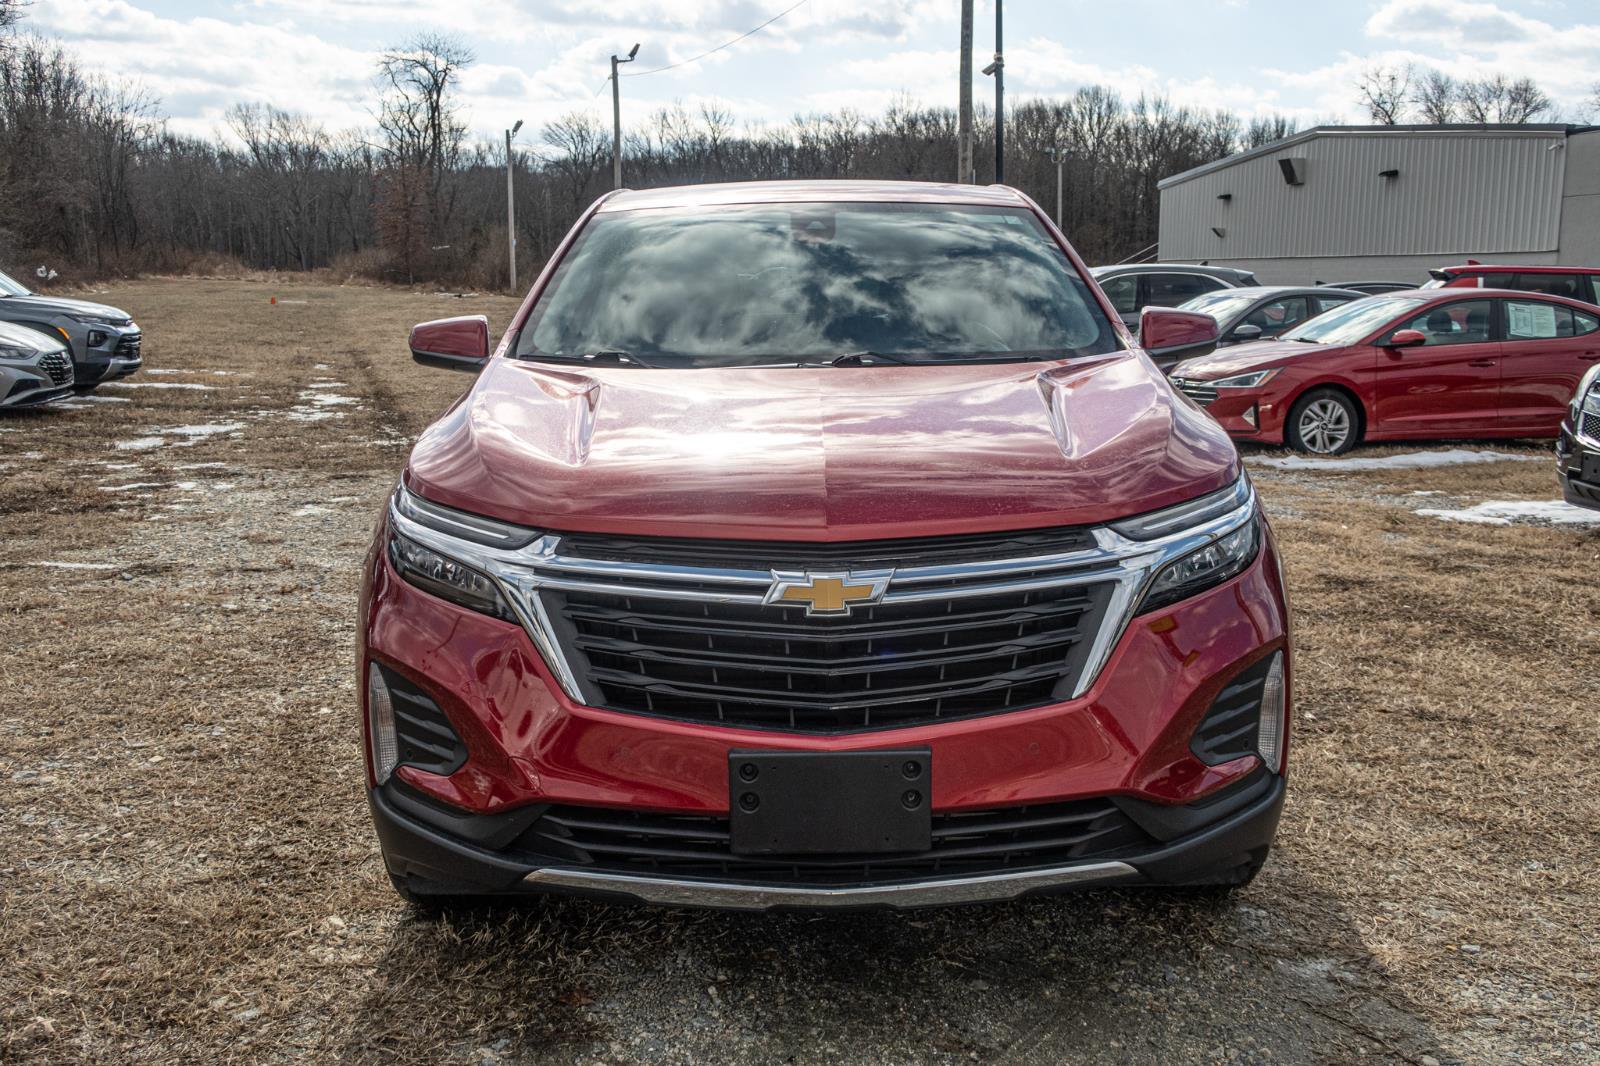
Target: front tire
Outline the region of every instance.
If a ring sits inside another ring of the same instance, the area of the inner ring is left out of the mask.
[[[1285,438],[1290,447],[1300,452],[1330,456],[1341,455],[1353,449],[1360,439],[1361,415],[1357,405],[1347,394],[1334,389],[1315,389],[1301,397],[1292,407],[1285,428]]]

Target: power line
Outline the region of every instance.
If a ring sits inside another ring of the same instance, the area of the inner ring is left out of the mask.
[[[635,77],[651,75],[694,63],[743,40],[753,35],[809,2],[809,0],[799,0],[797,2],[755,27],[716,47],[691,58],[650,70],[625,74],[622,76]]]

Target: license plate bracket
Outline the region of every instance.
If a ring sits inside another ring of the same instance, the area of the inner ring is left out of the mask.
[[[779,751],[733,751],[729,753],[730,850],[741,855],[858,854],[928,851],[931,846],[931,752],[925,747],[831,753]]]

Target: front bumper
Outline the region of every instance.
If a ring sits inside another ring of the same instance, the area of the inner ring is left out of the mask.
[[[1600,510],[1600,447],[1579,437],[1574,433],[1570,422],[1563,422],[1557,444],[1557,472],[1566,502],[1577,506]]]
[[[38,360],[0,360],[0,408],[14,408],[42,404],[71,395],[71,370],[63,366],[59,372],[66,375],[64,385]]]
[[[460,817],[430,806],[392,784],[368,792],[372,815],[391,875],[418,894],[471,895],[565,894],[666,905],[740,910],[912,908],[1001,901],[1089,887],[1226,883],[1236,872],[1262,860],[1275,835],[1285,795],[1284,779],[1260,772],[1205,805],[1144,814],[1154,825],[1210,819],[1201,827],[1147,848],[1110,859],[961,876],[912,879],[859,884],[760,883],[727,879],[672,877],[518,861],[483,845],[537,818],[538,811],[529,811],[527,819],[460,823]],[[484,843],[468,841],[445,828],[453,821]],[[1139,811],[1139,801],[1126,800],[1132,810]]]
[[[75,322],[69,329],[74,356],[77,385],[95,385],[127,377],[142,368],[142,332],[136,324],[124,327],[102,326],[88,326]]]

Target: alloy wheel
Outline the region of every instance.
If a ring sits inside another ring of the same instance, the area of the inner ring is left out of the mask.
[[[1352,430],[1350,413],[1344,405],[1331,398],[1322,398],[1309,403],[1301,413],[1298,425],[1300,439],[1310,451],[1321,454],[1332,454],[1340,450],[1349,438]]]

